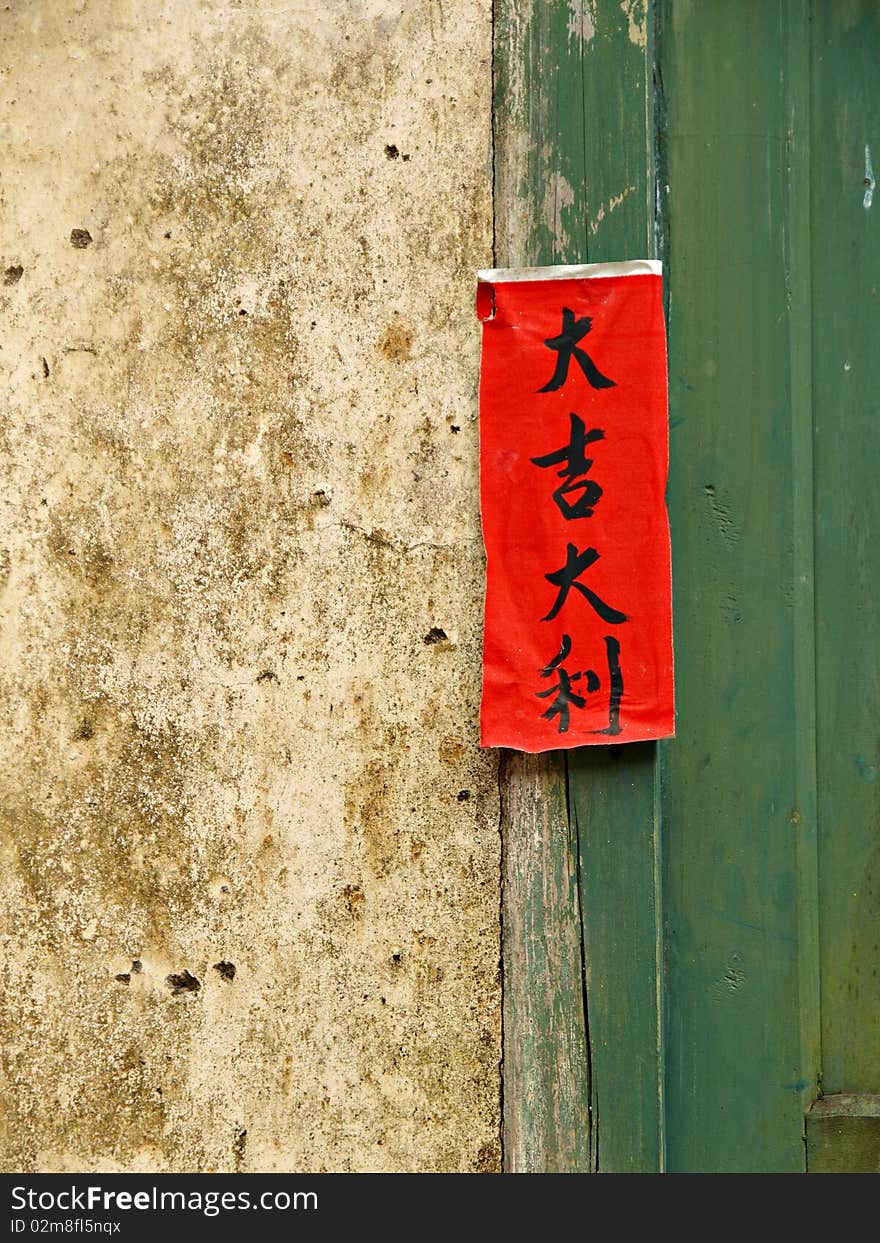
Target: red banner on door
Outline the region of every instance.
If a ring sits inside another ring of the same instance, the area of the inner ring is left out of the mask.
[[[487,562],[481,744],[530,751],[667,738],[674,733],[670,544],[665,499],[668,459],[667,384],[661,265],[648,260],[614,264],[486,271],[479,274],[477,310],[483,326],[480,402],[481,503]]]

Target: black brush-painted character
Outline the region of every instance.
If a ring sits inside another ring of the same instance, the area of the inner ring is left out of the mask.
[[[621,733],[620,718],[620,707],[624,689],[623,676],[619,660],[620,650],[620,643],[614,636],[605,636],[604,640],[609,670],[610,693],[609,700],[609,726],[602,730],[593,731],[598,734],[614,736]]]
[[[580,671],[570,674],[562,667],[570,653],[572,644],[570,635],[563,635],[560,650],[550,663],[540,671],[541,678],[549,678],[556,672],[558,682],[547,690],[535,692],[536,697],[544,699],[556,695],[547,710],[541,714],[542,718],[551,721],[558,716],[558,733],[562,734],[568,732],[570,725],[570,710],[572,706],[582,710],[587,700],[572,689],[572,683],[584,678],[587,693],[596,692],[600,686],[600,680],[593,670]]]
[[[562,310],[562,329],[560,335],[545,340],[544,345],[557,352],[556,366],[550,381],[538,392],[548,392],[558,390],[567,379],[571,359],[575,358],[589,383],[593,388],[600,389],[614,387],[616,382],[605,376],[599,371],[591,358],[578,344],[591,330],[592,317],[576,318],[572,310],[564,306]]]
[[[583,420],[571,411],[569,444],[554,452],[530,460],[542,469],[562,463],[563,469],[558,472],[558,477],[565,481],[551,495],[566,520],[593,516],[594,507],[603,494],[603,489],[594,481],[585,477],[593,466],[593,460],[585,456],[586,445],[604,439],[604,430],[596,428],[587,431]],[[569,501],[566,497],[579,493],[575,500]]]
[[[550,663],[539,671],[542,678],[549,678],[556,672],[558,681],[552,688],[534,693],[536,697],[544,699],[555,696],[548,709],[540,715],[549,722],[558,717],[558,734],[567,733],[570,727],[571,708],[582,709],[586,703],[586,699],[572,688],[572,683],[584,679],[585,693],[594,693],[600,689],[600,679],[594,670],[590,669],[569,674],[563,666],[571,652],[572,642],[568,634],[562,636],[561,649]],[[620,709],[624,688],[624,684],[620,660],[620,644],[614,636],[604,636],[604,641],[609,672],[609,724],[605,729],[592,731],[596,735],[617,736],[622,732],[620,721]]]
[[[584,596],[599,616],[609,624],[618,625],[628,621],[627,615],[615,609],[606,603],[589,588],[577,581],[582,574],[599,559],[599,552],[593,548],[588,548],[583,552],[579,552],[574,544],[567,543],[566,564],[558,570],[544,575],[545,579],[559,588],[557,598],[550,612],[540,620],[549,621],[556,617],[566,600],[572,587]]]

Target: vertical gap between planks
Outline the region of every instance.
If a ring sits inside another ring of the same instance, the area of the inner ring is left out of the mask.
[[[566,812],[569,825],[569,836],[575,879],[582,993],[583,1023],[586,1048],[589,1129],[588,1148],[591,1172],[599,1172],[599,1124],[598,1087],[594,1073],[593,1034],[590,1027],[587,934],[584,911],[583,875],[584,857],[582,849],[580,828],[575,800],[571,797],[569,756],[566,750],[563,754],[565,779]],[[590,263],[590,247],[588,163],[588,117],[586,93],[586,74],[585,23],[588,0],[580,0],[577,35],[580,72],[581,124],[581,177],[580,196],[583,244],[583,254],[570,256],[568,261]]]
[[[793,614],[795,722],[795,804],[791,813],[792,830],[796,836],[799,1001],[801,1063],[799,1086],[804,1112],[804,1140],[806,1144],[806,1111],[820,1091],[821,1059],[821,1026],[819,961],[818,842],[815,595],[815,481],[813,417],[812,264],[811,219],[811,68],[812,0],[800,0],[781,9],[786,47],[785,75],[787,204],[785,269],[787,274],[790,321],[789,345],[792,398],[793,552],[794,606]]]
[[[582,885],[582,855],[579,823],[576,804],[571,795],[569,757],[567,751],[562,751],[564,770],[566,815],[569,827],[569,848],[572,853],[575,879],[575,890],[580,957],[581,990],[587,1078],[589,1097],[588,1113],[589,1123],[588,1149],[590,1156],[591,1172],[599,1172],[599,1116],[597,1087],[593,1073],[593,1041],[589,1016],[589,991],[588,987],[586,934]]]

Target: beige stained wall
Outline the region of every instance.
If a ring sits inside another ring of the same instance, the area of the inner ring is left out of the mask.
[[[490,0],[13,0],[0,6],[2,94],[0,616],[2,847],[2,1168],[9,1170],[482,1170],[499,1168],[498,810],[495,756],[477,749],[482,572],[477,483],[478,328],[473,313],[474,271],[491,262]]]

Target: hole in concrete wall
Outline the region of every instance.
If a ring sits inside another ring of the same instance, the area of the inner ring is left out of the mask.
[[[428,633],[424,636],[423,641],[425,644],[432,645],[448,639],[446,633],[442,628],[436,627],[432,627]]]
[[[166,983],[171,989],[173,995],[179,995],[191,992],[197,992],[201,987],[200,981],[195,977],[185,968],[180,974],[169,974],[166,978]]]
[[[75,248],[84,249],[91,245],[93,240],[89,230],[82,228],[75,228],[71,231],[70,238],[70,244]]]

